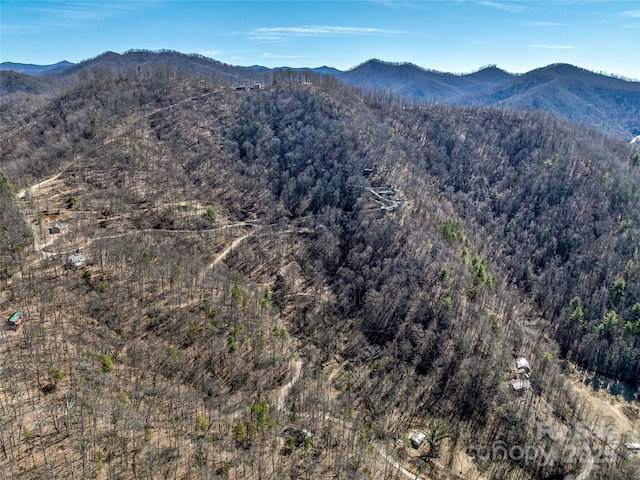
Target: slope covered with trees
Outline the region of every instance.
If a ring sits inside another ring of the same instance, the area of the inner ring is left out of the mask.
[[[638,381],[638,167],[640,156],[627,145],[539,113],[516,113],[497,109],[420,106],[387,95],[356,91],[329,77],[294,71],[273,72],[260,89],[236,90],[237,78],[196,72],[160,62],[114,68],[96,62],[68,77],[47,97],[28,107],[18,95],[3,102],[0,202],[4,202],[0,253],[12,266],[2,273],[1,312],[22,308],[27,316],[20,334],[3,337],[2,410],[7,413],[2,441],[7,476],[34,478],[71,474],[87,477],[129,478],[162,476],[220,478],[403,478],[407,471],[445,478],[560,478],[589,469],[604,478],[634,478],[636,466],[620,442],[638,433],[616,424],[619,442],[611,448],[606,426],[564,372],[574,365],[634,383]],[[505,456],[498,461],[469,452],[482,445],[525,446],[533,443],[549,452],[549,463]],[[607,446],[604,462],[566,461],[578,425],[589,452]],[[526,393],[513,391],[514,356],[526,356],[534,367]],[[406,447],[410,431],[430,431],[429,441],[418,451]],[[78,271],[62,267],[78,246],[88,260]],[[63,222],[66,230],[57,236],[46,229],[53,220]],[[541,423],[556,434],[540,437]]]
[[[510,74],[492,66],[470,74],[455,74],[426,70],[411,64],[392,64],[373,59],[337,76],[345,83],[359,87],[381,89],[412,99],[428,103],[441,103],[457,105],[482,105],[521,110],[540,110],[629,140],[640,133],[639,117],[640,113],[640,82],[596,73],[567,64],[554,64],[521,74]]]

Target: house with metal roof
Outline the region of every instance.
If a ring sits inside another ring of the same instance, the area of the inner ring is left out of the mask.
[[[68,269],[75,269],[80,268],[84,266],[86,260],[84,255],[78,251],[68,257],[66,265]]]
[[[423,432],[419,431],[413,431],[409,436],[410,441],[413,448],[416,449],[420,448],[420,447],[425,440],[427,435]]]
[[[53,222],[50,227],[49,232],[51,234],[58,234],[62,233],[62,232],[64,225],[60,222]]]
[[[22,312],[20,311],[16,311],[7,321],[7,325],[15,331],[17,331],[19,328],[22,322]]]
[[[510,383],[514,390],[517,391],[522,391],[527,390],[529,389],[531,385],[530,380],[526,379],[515,379],[510,382]]]
[[[518,357],[516,361],[516,369],[518,373],[524,373],[528,374],[531,372],[531,368],[529,363],[526,358],[522,357]]]

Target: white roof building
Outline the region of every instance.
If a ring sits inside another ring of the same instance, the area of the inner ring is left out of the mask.
[[[520,373],[530,373],[531,369],[530,365],[526,358],[522,357],[519,357],[516,361],[516,368],[519,374]]]
[[[629,450],[636,451],[640,451],[640,443],[630,442],[625,442],[625,447]]]
[[[416,431],[417,432],[412,432],[409,436],[411,443],[413,448],[418,449],[424,441],[426,438],[426,434],[422,432]]]
[[[85,256],[81,253],[77,253],[70,255],[67,259],[67,267],[75,269],[83,267],[85,263]]]
[[[530,388],[530,381],[528,380],[515,379],[510,382],[512,386],[515,391],[521,391],[526,390]]]

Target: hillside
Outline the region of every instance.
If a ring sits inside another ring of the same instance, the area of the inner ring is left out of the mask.
[[[489,67],[468,75],[460,75],[424,69],[413,64],[401,63],[390,63],[377,60],[370,60],[350,70],[343,72],[336,77],[350,85],[387,90],[408,98],[414,98],[429,103],[463,103],[466,96],[493,89],[510,83],[514,76],[495,67]]]
[[[34,90],[38,81],[27,76],[67,77],[95,66],[107,67],[122,72],[136,68],[149,68],[154,65],[172,69],[174,75],[183,72],[206,76],[216,82],[233,82],[237,84],[261,82],[270,75],[295,76],[315,73],[332,76],[349,85],[389,92],[427,104],[438,103],[453,105],[480,105],[519,110],[539,110],[622,138],[629,141],[640,133],[640,83],[597,73],[567,64],[555,64],[518,75],[509,73],[494,66],[488,66],[470,74],[454,74],[425,69],[409,63],[391,63],[373,59],[344,72],[328,66],[314,68],[269,68],[257,65],[246,67],[228,65],[197,54],[188,55],[173,51],[152,52],[145,50],[131,50],[123,54],[107,52],[75,65],[65,61],[52,65],[34,65],[6,62],[0,64],[0,74],[3,79],[3,95],[18,90],[44,91],[44,87]],[[18,79],[16,73],[29,75]]]
[[[488,67],[472,74],[458,75],[427,70],[410,64],[392,64],[373,59],[351,70],[341,73],[337,77],[349,85],[387,90],[403,96],[430,103],[436,102],[457,105],[478,105],[506,107],[518,110],[540,110],[629,140],[640,133],[640,83],[594,73],[571,65],[557,64],[534,70],[521,75],[509,74],[495,67]]]
[[[117,71],[131,75],[135,69],[144,69],[167,70],[167,75],[200,75],[204,78],[220,78],[220,81],[236,81],[259,80],[261,76],[249,68],[232,66],[195,54],[188,55],[173,51],[152,52],[144,50],[132,50],[122,54],[111,52],[106,52],[94,58],[86,60],[67,69],[62,73],[67,76],[80,72],[86,72],[94,67],[107,68],[111,71]]]
[[[477,107],[422,106],[383,94],[354,90],[330,77],[288,70],[262,77],[262,88],[236,89],[256,77],[198,71],[157,60],[138,68],[109,55],[68,74],[50,95],[32,106],[22,95],[4,99],[1,126],[0,311],[6,318],[19,309],[25,318],[19,331],[3,331],[0,409],[3,413],[1,466],[7,478],[79,477],[98,478],[504,478],[637,478],[639,461],[623,444],[639,441],[637,390],[640,342],[638,314],[639,153],[627,144],[537,112],[515,112]],[[420,448],[412,448],[409,436],[418,430],[428,434]],[[528,358],[530,375],[515,361]],[[609,383],[597,393],[585,385]],[[81,253],[83,264],[65,266]],[[484,449],[502,444],[508,453]]]
[[[47,84],[38,78],[28,75],[9,70],[10,71],[0,71],[0,91],[4,100],[8,95],[12,95],[19,92],[30,93],[40,93],[46,90]]]
[[[0,71],[13,71],[13,72],[26,74],[32,76],[39,76],[61,72],[73,65],[72,62],[64,61],[49,65],[39,65],[10,62],[4,62],[0,63]]]

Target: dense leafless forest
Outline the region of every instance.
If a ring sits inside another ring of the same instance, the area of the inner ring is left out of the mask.
[[[625,443],[640,441],[636,392],[640,366],[639,152],[633,145],[542,113],[482,107],[426,106],[385,93],[359,90],[311,72],[279,71],[257,76],[225,66],[203,71],[201,59],[139,53],[134,63],[88,62],[67,75],[37,80],[12,74],[0,104],[0,177],[0,311],[6,318],[19,309],[24,322],[17,331],[4,329],[0,349],[0,461],[3,478],[415,478],[637,478],[639,462]],[[425,442],[415,449],[409,438],[413,432],[425,432]],[[527,372],[515,365],[518,357],[528,359]]]

